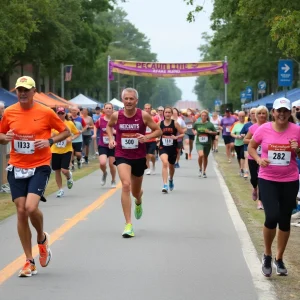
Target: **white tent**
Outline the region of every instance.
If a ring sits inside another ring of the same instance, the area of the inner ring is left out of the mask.
[[[109,102],[116,106],[120,108],[124,108],[124,104],[120,101],[117,99],[115,98],[113,99]]]
[[[98,105],[100,104],[88,98],[82,94],[79,94],[74,98],[70,100],[70,102],[76,104],[78,106],[85,108],[95,108],[96,106],[100,106]]]

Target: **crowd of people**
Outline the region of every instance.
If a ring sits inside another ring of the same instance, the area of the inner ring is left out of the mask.
[[[29,219],[37,232],[40,265],[45,268],[51,260],[50,237],[43,229],[43,215],[39,207],[39,200],[46,201],[44,194],[50,175],[52,166],[58,188],[57,197],[64,197],[62,174],[66,179],[68,189],[72,188],[74,183],[72,175],[76,164],[78,169],[89,162],[90,147],[94,146],[99,158],[99,166],[102,173],[100,185],[106,185],[109,167],[111,179],[111,188],[115,188],[117,172],[122,184],[121,202],[125,221],[125,227],[122,234],[124,238],[135,237],[131,215],[132,207],[131,194],[134,199],[134,215],[137,220],[141,219],[143,212],[143,175],[155,175],[157,159],[161,159],[162,193],[166,194],[175,189],[174,177],[176,168],[180,168],[180,158],[183,153],[186,160],[191,160],[194,145],[197,153],[199,176],[206,179],[209,153],[219,153],[219,140],[222,136],[225,146],[225,154],[229,164],[236,155],[239,168],[239,176],[247,180],[249,176],[252,187],[252,199],[257,201],[257,208],[265,212],[265,220],[263,233],[265,248],[262,261],[262,273],[268,277],[272,275],[272,260],[278,275],[286,276],[288,272],[283,261],[283,256],[289,237],[292,212],[296,212],[295,217],[299,217],[299,213],[295,211],[299,186],[300,127],[295,122],[295,116],[300,121],[300,104],[292,109],[289,99],[283,98],[275,100],[271,114],[266,107],[260,106],[247,112],[239,111],[232,113],[228,108],[222,117],[216,112],[187,110],[181,111],[174,107],[159,107],[155,111],[148,102],[141,111],[138,107],[138,92],[132,88],[123,89],[122,96],[124,109],[115,112],[112,103],[106,103],[102,110],[97,106],[93,115],[87,108],[81,110],[73,106],[67,110],[60,106],[54,111],[33,101],[33,96],[36,91],[34,79],[24,76],[17,79],[16,86],[18,102],[5,110],[0,107],[1,116],[0,139],[1,144],[13,143],[7,169],[12,198],[17,208],[18,232],[26,258],[25,266],[19,272],[19,277],[29,277],[37,273],[32,251],[31,232],[29,225]],[[271,247],[277,231],[277,251],[273,262]]]

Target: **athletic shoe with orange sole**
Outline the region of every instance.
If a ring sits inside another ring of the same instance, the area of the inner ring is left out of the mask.
[[[52,254],[52,253],[49,246],[50,242],[50,237],[48,233],[44,232],[44,233],[46,237],[46,241],[42,244],[38,244],[39,252],[39,257],[40,265],[43,267],[47,267],[51,260]]]
[[[30,276],[35,275],[37,274],[37,270],[35,264],[31,263],[30,260],[26,260],[26,262],[22,269],[19,271],[19,275],[17,276],[22,277],[32,277]]]

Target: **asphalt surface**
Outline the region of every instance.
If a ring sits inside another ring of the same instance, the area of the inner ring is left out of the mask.
[[[144,213],[142,219],[132,221],[136,237],[127,240],[121,237],[124,226],[124,220],[120,203],[120,188],[110,195],[104,194],[109,191],[110,175],[104,188],[100,186],[100,170],[76,182],[72,190],[65,189],[65,197],[61,199],[50,196],[47,203],[41,203],[45,221],[45,230],[57,238],[52,245],[53,259],[47,268],[41,268],[36,258],[38,274],[30,278],[19,278],[16,271],[11,277],[8,270],[13,270],[17,262],[11,263],[23,253],[16,230],[16,217],[14,216],[0,223],[0,277],[7,276],[0,286],[0,299],[16,300],[30,298],[49,300],[75,300],[79,299],[100,300],[119,300],[123,299],[140,300],[253,300],[258,298],[251,275],[244,258],[239,239],[229,214],[219,182],[211,164],[207,170],[208,179],[198,178],[196,154],[191,161],[181,160],[181,168],[176,170],[174,181],[176,190],[166,195],[162,194],[161,163],[157,164],[156,175],[144,176]],[[71,226],[64,226],[64,232],[57,231],[66,221]],[[94,202],[94,206],[82,211]],[[33,230],[33,241],[37,238]]]

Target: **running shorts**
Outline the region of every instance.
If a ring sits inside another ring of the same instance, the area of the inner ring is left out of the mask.
[[[199,151],[203,151],[205,156],[208,157],[210,153],[211,147],[211,145],[209,144],[206,145],[202,144],[196,144],[196,148],[197,152]]]
[[[98,150],[99,156],[102,155],[106,155],[108,157],[114,157],[115,155],[115,148],[111,149],[108,147],[98,146]]]
[[[183,147],[183,141],[181,140],[182,141],[177,141],[177,149],[182,149]]]
[[[223,138],[225,145],[232,143],[234,143],[234,138],[229,135],[223,135]]]
[[[195,139],[195,135],[187,135],[187,134],[184,136],[190,140],[194,141]]]
[[[40,196],[42,201],[47,201],[43,196],[51,173],[51,168],[47,165],[43,165],[45,166],[40,166],[36,168],[35,173],[32,177],[24,179],[15,179],[14,170],[8,171],[7,175],[7,179],[10,186],[12,201],[18,198],[23,197],[27,197],[28,193],[32,193]]]
[[[63,154],[52,153],[52,169],[55,170],[65,169],[68,170],[69,168],[70,163],[71,161],[72,153],[71,151]]]
[[[137,177],[140,177],[144,175],[144,172],[147,168],[146,162],[146,158],[134,159],[129,159],[121,157],[116,157],[116,159],[114,163],[117,166],[121,164],[126,164],[131,166],[131,174]]]
[[[80,152],[81,154],[82,150],[82,142],[75,142],[77,143],[72,143],[72,145],[74,152]]]
[[[166,154],[168,155],[168,160],[169,164],[170,164],[174,165],[176,161],[177,157],[177,148],[171,147],[163,147],[159,149],[159,155]],[[171,149],[166,149],[169,148]]]
[[[92,138],[92,136],[88,135],[84,135],[82,136],[83,138],[83,145],[85,146],[89,146],[91,142]]]
[[[156,142],[149,142],[145,143],[146,145],[146,152],[147,154],[151,154],[153,155],[155,154],[156,146]]]

